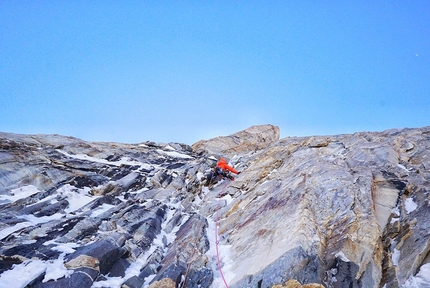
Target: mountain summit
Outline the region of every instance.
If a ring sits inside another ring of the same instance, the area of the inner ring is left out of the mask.
[[[430,287],[430,127],[411,129],[394,129],[381,132],[363,132],[347,135],[280,138],[279,127],[261,124],[230,135],[200,141],[190,146],[179,143],[161,143],[147,142],[135,144],[88,142],[76,138],[57,135],[23,135],[0,132],[0,287],[130,287],[229,287],[233,288],[302,287]],[[207,187],[202,180],[222,156],[240,173],[234,181],[223,179]]]

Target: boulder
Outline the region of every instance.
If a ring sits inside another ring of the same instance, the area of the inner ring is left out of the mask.
[[[172,279],[168,278],[164,278],[164,279],[157,281],[151,284],[148,288],[175,288],[176,286],[175,282]]]

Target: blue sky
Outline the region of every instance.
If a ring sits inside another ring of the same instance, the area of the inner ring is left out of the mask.
[[[136,143],[145,141],[194,143],[199,140],[233,133],[257,124],[274,124],[281,128],[281,137],[294,136],[328,135],[409,127],[414,128],[430,125],[430,1],[155,1],[14,1],[2,0],[0,4],[0,131],[29,134],[41,133],[74,136],[85,140]]]

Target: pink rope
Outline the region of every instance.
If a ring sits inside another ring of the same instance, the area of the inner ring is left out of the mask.
[[[219,194],[218,204],[217,206],[215,232],[215,240],[216,246],[217,262],[218,268],[220,272],[221,276],[226,287],[227,288],[229,287],[225,278],[222,271],[220,257],[219,253],[218,240],[218,222],[219,218],[218,213],[220,206],[221,195],[222,195],[228,183],[228,181],[226,181],[226,182],[223,187],[223,188]]]

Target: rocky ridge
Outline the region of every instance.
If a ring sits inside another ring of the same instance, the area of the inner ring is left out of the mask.
[[[279,128],[271,124],[251,127],[235,134],[197,142],[193,145],[147,142],[136,144],[86,142],[76,138],[56,135],[22,135],[0,132],[0,283],[9,283],[17,274],[24,275],[14,282],[19,287],[225,287],[217,266],[221,265],[225,279],[232,288],[311,284],[317,287],[428,287],[430,280],[423,274],[430,270],[429,197],[430,163],[430,127],[357,133],[350,135],[279,138]],[[210,189],[202,185],[201,179],[220,156],[227,157],[231,164],[242,173],[233,181],[220,182]],[[220,262],[216,258],[215,230],[217,234]]]

